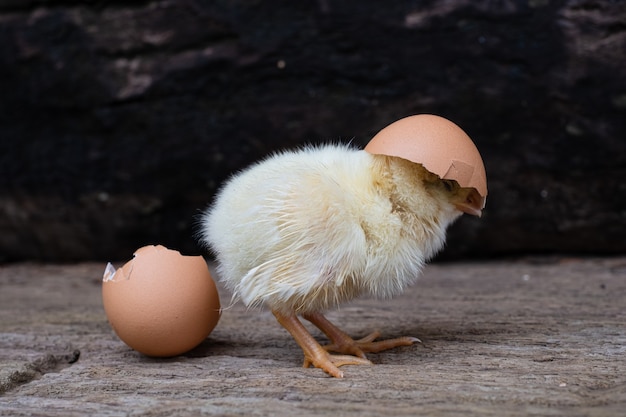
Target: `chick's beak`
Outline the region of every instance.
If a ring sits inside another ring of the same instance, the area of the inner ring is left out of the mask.
[[[453,203],[457,209],[465,213],[479,217],[482,215],[482,210],[485,206],[486,198],[480,195],[476,189],[472,188],[461,188],[459,192],[455,197]]]

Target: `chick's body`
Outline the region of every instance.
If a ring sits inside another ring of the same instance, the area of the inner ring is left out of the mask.
[[[319,323],[322,311],[363,294],[385,297],[398,293],[417,278],[423,264],[444,245],[446,227],[461,214],[454,202],[460,188],[426,171],[422,166],[397,157],[374,155],[344,146],[328,145],[277,154],[236,175],[227,182],[202,220],[202,240],[209,244],[217,258],[219,278],[248,306],[265,304],[274,312],[285,327],[279,316],[290,317],[301,314],[329,334],[329,329]],[[365,356],[357,349],[355,354],[360,357]]]
[[[385,157],[343,147],[328,146],[279,154],[254,166],[231,179],[219,194],[215,204],[205,219],[205,236],[218,257],[220,277],[247,305],[265,304],[271,308],[299,312],[323,310],[366,292],[376,296],[391,296],[416,279],[423,263],[443,245],[446,222],[437,222],[441,209],[426,193],[423,187],[412,188],[413,196],[400,196],[397,179]],[[408,200],[424,200],[418,207],[407,207]]]

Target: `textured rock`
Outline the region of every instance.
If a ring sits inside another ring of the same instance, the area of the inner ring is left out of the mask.
[[[482,220],[464,219],[452,229],[446,255],[488,255],[527,252],[623,253],[626,249],[626,207],[622,197],[626,189],[626,29],[626,3],[608,0],[530,1],[457,1],[385,4],[375,1],[263,2],[149,1],[103,2],[0,1],[0,260],[123,259],[144,243],[162,243],[192,253],[199,251],[193,239],[194,216],[208,204],[217,187],[230,173],[277,149],[322,141],[351,141],[361,147],[381,128],[407,114],[438,113],[457,122],[473,137],[485,158],[490,188],[487,211]]]
[[[424,343],[369,355],[373,366],[343,366],[345,379],[328,378],[320,369],[302,369],[302,351],[268,311],[247,311],[241,304],[229,305],[229,295],[220,287],[223,306],[227,306],[217,327],[199,347],[184,355],[168,359],[150,359],[131,350],[117,338],[106,321],[101,302],[101,276],[105,264],[55,265],[17,264],[0,268],[0,415],[5,416],[177,416],[202,415],[413,416],[417,414],[444,416],[621,416],[626,406],[625,341],[626,257],[606,259],[526,259],[505,262],[441,264],[428,266],[421,280],[401,296],[387,301],[359,300],[329,313],[329,317],[353,336],[361,336],[377,328],[387,337],[410,335],[419,337]],[[318,331],[313,333],[320,341],[324,340]],[[5,370],[13,370],[8,379]]]

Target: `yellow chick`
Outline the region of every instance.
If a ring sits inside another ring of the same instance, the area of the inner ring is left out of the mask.
[[[375,333],[356,341],[327,320],[322,312],[362,295],[386,298],[399,293],[416,280],[424,263],[444,246],[446,228],[464,212],[480,216],[484,202],[473,188],[462,188],[456,181],[441,179],[418,164],[396,156],[378,155],[340,145],[327,145],[276,154],[232,177],[217,195],[214,204],[202,216],[201,241],[209,246],[217,257],[219,277],[246,306],[268,306],[281,325],[288,330],[304,352],[304,367],[312,365],[335,377],[344,377],[338,366],[350,364],[370,364],[364,354],[420,341],[412,336],[375,342],[379,334]],[[331,345],[322,347],[304,327],[298,316],[308,320],[329,337]]]

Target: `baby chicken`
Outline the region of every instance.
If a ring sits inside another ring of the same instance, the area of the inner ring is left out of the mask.
[[[324,311],[364,294],[376,297],[389,297],[399,293],[416,280],[424,263],[444,246],[446,228],[464,212],[480,216],[484,201],[474,188],[462,188],[456,181],[441,179],[418,164],[396,156],[379,155],[341,145],[327,145],[276,154],[231,178],[216,196],[215,204],[202,215],[201,241],[211,247],[218,260],[218,276],[248,306],[266,305],[304,351],[304,367],[315,366],[337,378],[344,375],[337,367],[348,364],[370,364],[364,354],[415,343],[417,338],[406,337],[374,342],[380,334],[374,333],[360,340],[354,340],[327,320],[323,315]],[[303,326],[298,316],[308,320],[329,337],[331,345],[322,347]]]

